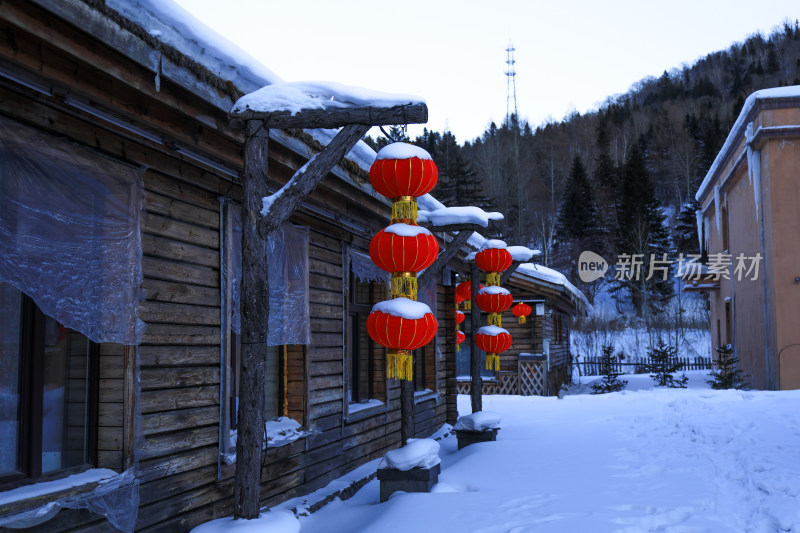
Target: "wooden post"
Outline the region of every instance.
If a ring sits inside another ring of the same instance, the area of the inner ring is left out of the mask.
[[[409,438],[414,438],[415,434],[414,427],[415,405],[414,404],[414,381],[401,380],[401,443],[404,446]]]
[[[267,184],[268,132],[259,121],[248,121],[244,154],[242,229],[241,332],[241,378],[239,396],[237,446],[237,457],[234,487],[234,518],[254,519],[259,517],[261,459],[265,427],[264,398],[263,388],[267,351],[267,322],[269,314],[269,306],[267,242],[259,233],[258,228],[262,205],[261,198],[268,195]]]
[[[481,360],[479,351],[475,341],[477,331],[480,327],[480,310],[476,304],[476,299],[480,282],[479,269],[473,260],[470,266],[471,292],[471,329],[470,352],[471,394],[471,405],[473,413],[482,411],[482,391],[481,368]]]

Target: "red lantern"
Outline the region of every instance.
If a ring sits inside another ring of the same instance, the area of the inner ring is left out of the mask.
[[[382,195],[393,199],[403,197],[419,197],[431,191],[437,183],[438,177],[437,167],[427,152],[421,148],[403,143],[393,143],[380,150],[375,161],[371,166],[369,174],[370,180],[376,191]]]
[[[411,224],[398,223],[393,224],[376,234],[370,243],[369,254],[375,264],[380,268],[392,274],[391,293],[393,297],[400,296],[416,299],[417,289],[416,272],[427,268],[435,261],[439,251],[438,241],[427,229]]]
[[[498,286],[488,286],[479,290],[476,299],[476,303],[480,309],[489,314],[488,319],[488,324],[496,326],[502,327],[501,313],[509,308],[513,302],[513,298],[508,290]]]
[[[389,348],[387,363],[387,374],[390,379],[412,379],[413,360],[410,351],[425,345],[433,339],[437,331],[437,321],[427,305],[405,298],[397,298],[376,304],[367,318],[367,332],[374,341],[383,346]]]
[[[478,252],[475,257],[475,263],[483,272],[503,272],[511,266],[512,262],[512,257],[506,248],[487,248]]]
[[[505,329],[492,325],[479,328],[475,335],[475,342],[478,347],[486,353],[486,369],[499,371],[499,354],[507,350],[512,345],[512,339],[509,333]]]
[[[471,280],[467,280],[460,283],[456,286],[456,291],[457,305],[461,301],[466,302],[464,309],[467,310],[471,310]],[[480,288],[484,287],[481,283]],[[461,299],[459,302],[459,298]]]
[[[370,242],[369,253],[374,263],[380,268],[388,272],[415,272],[423,270],[432,264],[438,255],[439,250],[438,241],[427,229],[414,225],[399,223],[393,224],[377,233]]]
[[[465,317],[464,313],[460,311],[456,311],[456,323],[457,325],[463,323],[465,319]]]
[[[457,331],[456,334],[456,343],[459,344],[463,343],[465,341],[466,337],[464,333],[460,331]]]
[[[521,302],[514,306],[512,310],[513,315],[518,317],[519,324],[526,324],[526,317],[530,315],[533,309],[528,305]]]

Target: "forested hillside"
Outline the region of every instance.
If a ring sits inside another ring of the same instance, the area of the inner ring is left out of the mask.
[[[449,205],[479,205],[502,211],[506,216],[501,235],[509,244],[525,244],[544,251],[542,262],[567,272],[575,251],[583,245],[602,253],[631,252],[641,249],[692,251],[696,248],[693,207],[685,208],[678,233],[670,237],[643,231],[646,226],[654,230],[665,213],[656,206],[676,208],[667,212],[680,213],[680,206],[692,199],[750,92],[763,88],[800,84],[800,23],[786,21],[767,36],[756,34],[726,50],[709,54],[692,65],[639,81],[625,94],[609,97],[597,111],[567,116],[561,121],[536,126],[512,117],[501,125],[490,124],[482,136],[459,145],[451,133],[426,132],[412,141],[430,151],[440,170],[440,182],[433,194]],[[373,143],[378,147],[388,141],[382,137]],[[576,166],[586,177],[575,176]]]

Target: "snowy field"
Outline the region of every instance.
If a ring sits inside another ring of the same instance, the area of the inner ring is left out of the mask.
[[[800,532],[800,392],[714,391],[707,388],[704,372],[690,372],[690,389],[652,389],[648,375],[628,376],[629,391],[596,396],[584,393],[588,387],[575,387],[574,394],[558,398],[503,396],[484,396],[484,409],[498,412],[504,421],[497,442],[472,445],[458,452],[455,436],[441,440],[442,472],[432,494],[395,494],[387,503],[379,504],[379,483],[373,480],[348,501],[335,501],[311,516],[300,518],[301,533],[360,532],[440,532],[505,533],[546,532]],[[461,395],[458,408],[462,414],[469,414],[469,398]]]

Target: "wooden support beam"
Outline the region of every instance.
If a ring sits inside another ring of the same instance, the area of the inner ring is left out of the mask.
[[[313,156],[305,166],[299,170],[281,190],[282,191],[272,204],[267,215],[261,218],[259,224],[259,232],[264,239],[291,215],[329,172],[353,147],[366,133],[370,126],[357,124],[350,124],[343,127],[325,148],[323,151]]]
[[[447,264],[466,243],[473,232],[472,230],[461,230],[445,249],[441,250],[437,258],[433,264],[420,275],[420,280],[425,279],[430,275],[437,272],[444,268]],[[432,274],[428,274],[430,271]]]
[[[471,394],[471,406],[473,414],[482,410],[482,395],[481,362],[480,353],[475,341],[477,330],[481,327],[480,322],[480,310],[476,304],[476,297],[480,283],[479,274],[479,269],[473,261],[470,265],[471,293],[471,297],[472,305],[470,314],[471,326],[470,352]]]
[[[517,269],[523,262],[521,261],[512,261],[512,265],[501,274],[500,284],[501,286],[505,285],[513,274]]]
[[[230,125],[234,128],[241,128],[244,121],[257,120],[262,122],[266,128],[282,129],[299,128],[337,128],[349,125],[362,125],[371,126],[426,123],[428,119],[428,110],[425,103],[410,104],[391,107],[364,107],[337,109],[324,109],[302,110],[293,115],[288,111],[277,111],[271,112],[247,110],[228,114],[231,121]]]

